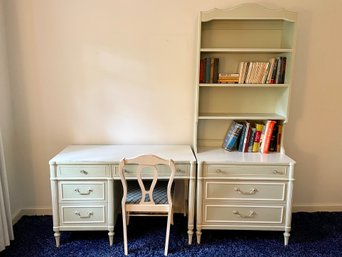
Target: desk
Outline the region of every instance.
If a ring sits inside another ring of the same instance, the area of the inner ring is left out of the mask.
[[[184,182],[183,192],[184,200],[188,204],[184,211],[188,216],[188,241],[191,245],[194,226],[195,181],[196,177],[196,160],[190,146],[186,145],[70,145],[54,157],[49,161],[50,169],[50,176],[52,200],[53,222],[53,229],[57,248],[60,244],[60,231],[89,230],[108,230],[109,241],[111,246],[113,244],[114,228],[117,215],[120,208],[121,196],[121,184],[118,172],[118,165],[120,160],[125,157],[132,157],[143,154],[154,154],[166,159],[173,159],[176,165],[175,186],[180,182]]]

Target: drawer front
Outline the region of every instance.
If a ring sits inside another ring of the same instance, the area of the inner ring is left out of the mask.
[[[176,164],[176,172],[175,177],[189,177],[190,173],[190,165],[184,164]],[[125,168],[125,174],[126,178],[135,178],[136,176],[136,169],[137,165],[126,165]],[[164,165],[160,165],[158,168],[159,172],[159,177],[169,177],[170,173],[170,171],[169,167]],[[153,176],[153,171],[150,169],[145,169],[144,172],[144,178],[152,178]],[[119,177],[119,170],[118,166],[115,166],[115,170],[114,173],[116,177]]]
[[[256,182],[236,182],[214,181],[205,181],[204,199],[209,200],[247,200],[280,201],[285,201],[285,193],[286,183]]]
[[[71,177],[80,178],[103,177],[107,177],[110,176],[110,172],[108,166],[104,165],[59,165],[58,168],[57,173],[57,177],[62,178],[73,178]]]
[[[258,177],[279,178],[283,178],[287,176],[287,166],[268,166],[246,165],[204,165],[204,176],[209,177]]]
[[[106,201],[106,188],[107,182],[83,182],[79,181],[75,182],[70,182],[62,181],[58,183],[59,187],[59,193],[60,193],[59,197],[60,201],[81,201],[85,200],[90,201]]]
[[[284,224],[284,220],[285,206],[256,206],[234,205],[204,205],[204,223],[257,223],[255,224],[263,223],[274,224],[279,225]]]
[[[83,224],[88,225],[94,224],[95,225],[105,225],[107,222],[106,216],[106,212],[107,206],[105,205],[99,205],[81,205],[80,206],[62,205],[60,207],[60,221],[61,225],[72,225],[76,224],[81,225]]]

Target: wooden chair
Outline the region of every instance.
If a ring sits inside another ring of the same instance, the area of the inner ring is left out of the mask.
[[[124,239],[124,254],[128,255],[127,236],[127,226],[130,215],[167,215],[167,221],[165,245],[164,255],[168,255],[168,250],[170,229],[170,225],[173,219],[172,200],[171,193],[172,189],[172,185],[176,170],[173,160],[169,160],[163,159],[155,155],[141,155],[136,157],[127,159],[125,158],[120,161],[119,168],[119,173],[123,187],[122,208],[123,233]],[[134,181],[130,180],[128,182],[138,182],[135,187],[128,186],[127,179],[132,179],[132,174],[135,174]],[[136,165],[136,171],[134,172],[127,171],[128,165]],[[166,172],[165,166],[167,166],[169,172]],[[160,180],[162,176],[163,180]]]

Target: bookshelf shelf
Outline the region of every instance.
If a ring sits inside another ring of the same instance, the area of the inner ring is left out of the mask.
[[[271,9],[250,2],[231,9],[214,9],[200,14],[198,28],[196,92],[193,147],[198,162],[197,175],[197,208],[196,212],[197,242],[200,244],[202,229],[284,230],[284,245],[288,244],[291,227],[291,208],[295,161],[286,155],[283,143],[284,133],[288,118],[290,92],[292,85],[292,73],[295,51],[295,39],[296,13],[282,9]],[[258,131],[259,140],[249,141],[250,137],[237,134],[237,127],[246,131]],[[265,151],[265,137],[270,142],[272,137],[272,145]],[[270,128],[262,131],[261,126]],[[263,144],[258,144],[261,137]]]
[[[199,51],[205,53],[205,52],[209,53],[212,52],[229,53],[231,52],[244,53],[292,53],[293,51],[293,49],[287,49],[269,48],[203,48]]]
[[[251,87],[255,88],[259,87],[274,88],[285,88],[289,87],[289,84],[232,84],[223,84],[225,83],[219,84],[211,84],[201,83],[200,82],[199,87],[213,87],[213,88],[217,87],[221,88],[228,87],[236,87],[234,88],[240,87],[242,88],[247,87]]]

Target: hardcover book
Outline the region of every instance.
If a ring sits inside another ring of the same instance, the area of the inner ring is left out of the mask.
[[[236,148],[237,140],[240,134],[243,127],[243,125],[233,120],[228,130],[227,131],[223,145],[223,148],[226,150],[231,151],[235,149]]]

